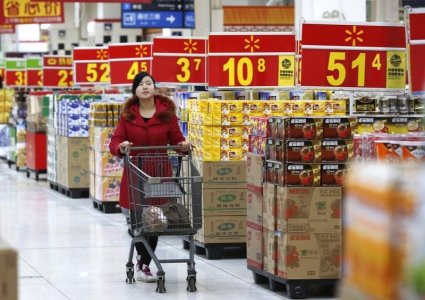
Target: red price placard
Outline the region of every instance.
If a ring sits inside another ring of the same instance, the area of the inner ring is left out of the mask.
[[[69,88],[73,86],[73,71],[72,58],[71,56],[49,55],[44,55],[43,58],[43,86],[49,88]]]
[[[42,76],[43,72],[42,70],[38,70],[32,69],[26,71],[27,77],[27,84],[25,84],[29,87],[39,87],[43,86]]]
[[[108,47],[77,47],[73,49],[73,54],[74,84],[77,85],[110,84],[109,76],[110,72],[108,57]]]
[[[415,94],[425,94],[425,29],[425,8],[418,8],[416,9],[409,9],[408,19],[408,29],[410,38],[409,41],[409,83],[410,91]]]
[[[152,74],[158,82],[177,84],[189,84],[206,85],[206,76],[205,72],[206,64],[206,46],[207,40],[204,38],[191,38],[175,37],[171,38],[161,37],[155,37],[153,40],[153,55]]]
[[[396,24],[392,25],[385,25],[381,23],[364,23],[360,24],[348,23],[331,24],[327,23],[302,23],[301,70],[300,82],[303,87],[367,89],[404,89],[406,78],[406,50],[404,26]]]
[[[24,70],[6,70],[5,73],[5,79],[6,77],[5,83],[7,87],[25,87],[26,85],[26,71]]]
[[[134,78],[140,71],[151,72],[152,50],[152,43],[122,43],[120,44],[109,44],[108,50],[109,54],[110,76],[110,81],[111,85],[131,85]]]
[[[211,33],[208,38],[207,79],[209,86],[218,87],[293,87],[295,84],[295,55],[296,43],[294,34],[278,33],[268,33],[264,34],[260,33],[229,34],[219,33],[220,34]]]

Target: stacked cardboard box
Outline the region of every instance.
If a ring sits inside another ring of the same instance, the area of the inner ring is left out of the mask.
[[[120,114],[122,102],[102,102],[92,103],[90,107],[90,122],[95,126],[90,128],[90,153],[89,157],[90,173],[90,196],[95,199],[104,202],[108,201],[115,202],[119,201],[119,195],[121,180],[123,169],[121,159],[111,154],[109,150],[109,144]]]
[[[194,161],[195,167],[203,177],[202,190],[202,228],[195,236],[195,240],[205,243],[246,243],[246,173],[245,162],[241,161],[237,162],[212,162]]]

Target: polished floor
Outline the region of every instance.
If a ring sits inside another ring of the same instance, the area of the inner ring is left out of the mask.
[[[4,161],[0,160],[0,237],[18,250],[18,270],[19,299],[26,300],[99,299],[103,300],[116,299],[189,299],[251,299],[259,300],[286,299],[284,291],[272,292],[267,285],[256,285],[253,281],[252,274],[246,267],[245,259],[237,258],[237,253],[228,253],[228,257],[222,260],[208,260],[202,255],[196,256],[197,280],[197,293],[186,292],[186,266],[182,264],[163,264],[166,274],[166,294],[155,293],[156,284],[137,282],[133,284],[125,284],[125,264],[127,259],[130,242],[124,216],[120,214],[104,214],[93,208],[91,199],[72,199],[50,189],[46,180],[34,181],[34,174],[28,179],[25,172],[17,172],[14,168],[10,169]],[[161,237],[157,250],[159,258],[187,258],[188,252],[183,250],[180,237]],[[315,299],[329,300],[333,298],[320,297]]]

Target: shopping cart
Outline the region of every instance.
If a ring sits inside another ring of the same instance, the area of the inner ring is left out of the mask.
[[[126,151],[124,161],[126,168],[128,183],[129,207],[129,230],[133,236],[131,244],[128,262],[126,266],[127,277],[126,283],[135,283],[133,257],[135,243],[142,242],[146,248],[157,268],[157,285],[156,292],[165,293],[165,273],[160,263],[187,263],[187,291],[196,292],[196,275],[194,257],[195,247],[193,241],[193,235],[202,227],[201,208],[201,188],[202,176],[192,176],[192,165],[190,153],[182,153],[180,146],[162,146],[160,147],[132,147]],[[148,236],[177,235],[187,236],[190,243],[188,259],[158,259],[148,242]]]

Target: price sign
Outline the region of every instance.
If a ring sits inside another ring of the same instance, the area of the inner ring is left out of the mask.
[[[5,61],[5,85],[8,87],[25,87],[26,85],[26,59],[24,58],[6,58]]]
[[[204,38],[188,38],[174,37],[172,38],[158,37],[153,38],[153,57],[152,74],[158,82],[188,85],[186,84],[206,85],[206,79],[205,72],[206,64],[206,44],[207,40]]]
[[[27,87],[39,87],[43,86],[42,75],[42,57],[28,57],[27,56],[26,61],[26,62],[27,84],[26,82]]]
[[[120,44],[109,44],[108,53],[109,51],[110,80],[111,85],[118,85],[122,86],[127,85],[131,85],[134,78],[140,71],[151,72],[152,50],[152,43],[122,43]]]
[[[11,34],[15,33],[15,25],[13,24],[0,24],[0,34]]]
[[[301,85],[305,87],[366,89],[404,89],[406,78],[406,57],[405,34],[404,25],[383,25],[382,23],[354,24],[345,23],[331,24],[327,23],[302,23],[301,70]]]
[[[71,56],[49,55],[45,55],[43,58],[43,86],[50,88],[69,88],[73,86],[73,71],[72,58]]]
[[[77,47],[73,49],[74,79],[74,84],[77,85],[110,84],[109,76],[110,72],[110,68],[108,58],[108,47]]]
[[[207,61],[207,77],[209,86],[220,87],[293,87],[295,84],[295,52],[296,46],[294,34],[276,33],[277,34],[270,33],[264,34],[260,33],[228,34],[219,34],[211,33],[208,37],[208,45],[209,49]]]
[[[408,16],[408,29],[410,34],[409,45],[409,83],[410,91],[414,94],[425,94],[425,23],[425,8],[418,8],[416,9],[409,9]]]

